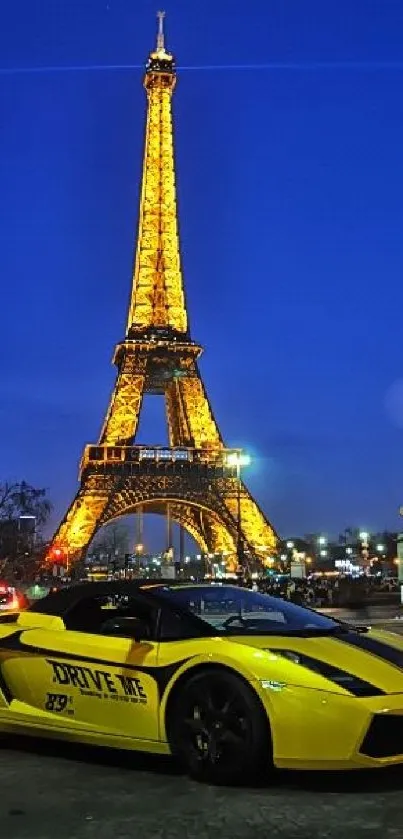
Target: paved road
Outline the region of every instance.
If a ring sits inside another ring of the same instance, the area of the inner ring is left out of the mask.
[[[198,785],[186,779],[166,760],[99,752],[95,750],[24,743],[20,746],[14,741],[11,748],[3,748],[0,761],[0,834],[8,839],[124,839],[197,839],[321,839],[339,839],[341,831],[344,839],[403,839],[403,770],[340,775],[280,774],[273,785],[257,789],[219,789]]]
[[[403,839],[403,769],[342,774],[279,773],[274,782],[259,789],[219,789],[199,785],[190,781],[168,760],[58,744],[13,739],[4,741],[0,754],[0,835],[12,839],[130,839],[252,839],[340,839],[340,834],[346,839]]]

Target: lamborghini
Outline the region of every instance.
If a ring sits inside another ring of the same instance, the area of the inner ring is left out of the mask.
[[[0,616],[0,731],[176,756],[190,775],[201,781],[223,784],[245,782],[274,767],[307,769],[352,769],[403,763],[403,638],[390,632],[350,625],[271,596],[229,585],[113,581],[79,584],[51,593],[21,613]]]

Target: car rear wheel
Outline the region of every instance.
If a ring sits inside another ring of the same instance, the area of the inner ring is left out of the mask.
[[[202,782],[228,785],[255,781],[265,770],[270,763],[271,751],[270,732],[267,718],[257,695],[241,678],[229,672],[211,669],[195,674],[179,687],[169,714],[168,727],[168,737],[173,754],[178,757],[190,776]]]

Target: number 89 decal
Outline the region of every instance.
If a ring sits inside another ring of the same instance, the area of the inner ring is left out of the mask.
[[[64,694],[48,693],[46,699],[45,706],[45,710],[54,712],[59,713],[63,712],[66,708],[68,704],[72,702],[72,698]]]

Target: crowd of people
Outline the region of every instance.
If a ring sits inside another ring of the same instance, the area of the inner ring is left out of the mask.
[[[297,604],[310,606],[316,608],[327,608],[348,605],[358,605],[366,601],[380,587],[378,582],[368,577],[354,578],[342,575],[331,577],[319,577],[311,576],[305,579],[293,579],[289,577],[250,579],[242,582],[252,589],[288,600]]]

